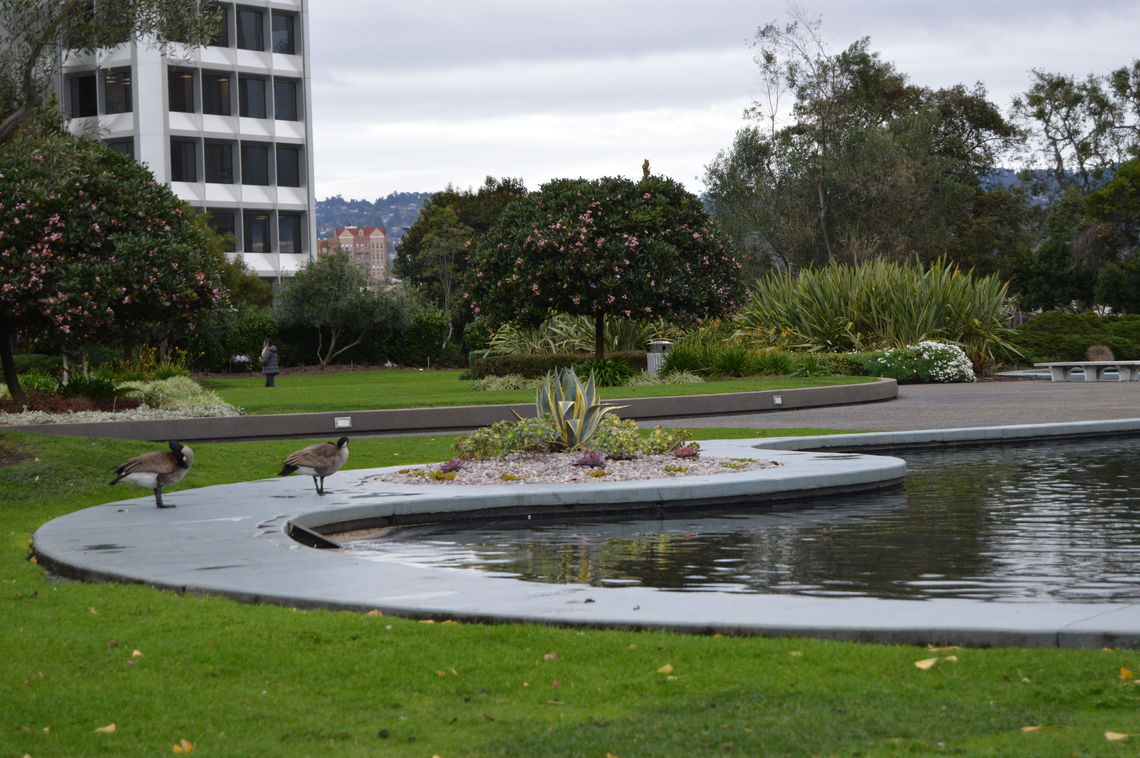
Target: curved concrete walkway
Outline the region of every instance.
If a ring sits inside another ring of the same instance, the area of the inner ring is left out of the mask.
[[[520,511],[551,508],[566,510],[618,502],[624,507],[656,507],[675,502],[705,503],[710,497],[781,496],[817,491],[839,492],[897,481],[904,467],[897,459],[875,456],[776,451],[777,447],[888,445],[893,447],[1075,435],[1140,434],[1140,417],[1110,421],[932,430],[870,435],[702,443],[708,455],[768,457],[784,464],[778,469],[685,479],[547,487],[533,485],[471,488],[394,485],[369,481],[367,469],[341,473],[334,479],[335,493],[317,498],[307,478],[275,479],[182,491],[166,496],[175,510],[156,510],[150,496],[90,508],[47,523],[35,533],[35,552],[48,568],[85,579],[139,582],[191,593],[224,595],[243,601],[382,612],[419,617],[517,621],[545,624],[665,628],[685,631],[813,637],[890,643],[1091,647],[1140,647],[1140,604],[999,603],[962,600],[912,601],[788,596],[667,593],[635,587],[609,588],[531,583],[477,572],[377,562],[334,551],[303,547],[287,535],[291,524],[303,531],[368,518],[482,509],[494,504]]]

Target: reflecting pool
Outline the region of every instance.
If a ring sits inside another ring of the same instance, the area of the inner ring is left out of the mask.
[[[491,572],[507,580],[655,588],[662,591],[744,593],[908,599],[963,598],[1012,602],[1119,602],[1140,600],[1140,439],[1114,439],[1105,441],[896,453],[909,463],[905,490],[784,503],[780,511],[741,508],[660,519],[589,520],[564,523],[521,521],[486,522],[460,530],[445,525],[403,530],[384,538],[351,543],[349,552],[379,560]]]

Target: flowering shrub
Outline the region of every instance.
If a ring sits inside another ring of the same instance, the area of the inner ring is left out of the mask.
[[[865,367],[869,375],[893,378],[904,383],[943,383],[974,382],[976,378],[971,362],[962,349],[955,345],[930,341],[922,341],[918,345],[882,350],[867,362]]]
[[[581,315],[604,320],[607,315],[646,320],[664,316],[672,321],[691,321],[728,314],[742,293],[738,265],[716,233],[699,200],[674,180],[649,175],[639,182],[623,178],[557,179],[542,186],[540,190],[510,204],[471,250],[467,299],[475,314],[537,327],[551,312]]]

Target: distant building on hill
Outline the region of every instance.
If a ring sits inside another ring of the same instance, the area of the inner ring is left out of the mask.
[[[317,241],[318,255],[325,255],[342,248],[349,252],[352,259],[364,272],[370,286],[381,287],[389,283],[389,252],[388,237],[384,227],[351,227],[337,228],[332,238]]]

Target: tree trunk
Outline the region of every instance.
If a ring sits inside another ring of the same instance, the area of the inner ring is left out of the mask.
[[[27,404],[27,395],[20,386],[14,360],[14,335],[5,319],[0,318],[0,363],[2,363],[4,381],[7,385],[10,394],[15,401],[21,404]]]
[[[600,359],[604,357],[604,325],[605,313],[597,313],[595,316],[595,357]]]

